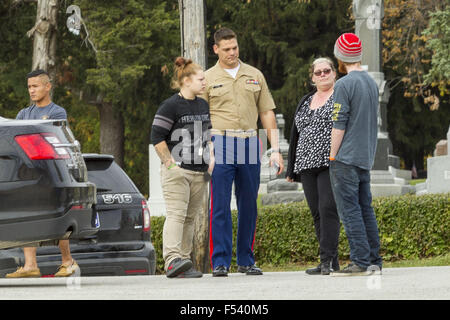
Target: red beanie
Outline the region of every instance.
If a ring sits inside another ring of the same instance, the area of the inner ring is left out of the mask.
[[[361,40],[355,34],[351,33],[343,33],[337,40],[334,47],[334,54],[336,58],[344,62],[352,63],[355,62],[360,62],[362,59],[362,49]]]

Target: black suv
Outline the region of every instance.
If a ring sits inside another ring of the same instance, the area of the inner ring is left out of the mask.
[[[80,145],[75,139],[65,120],[13,120],[0,117],[0,249],[9,248],[32,244],[37,245],[54,244],[59,239],[65,239],[91,236],[97,232],[94,222],[93,205],[96,201],[96,195],[95,184],[88,182],[87,169],[80,151]]]
[[[156,264],[155,250],[150,240],[150,215],[146,200],[129,177],[117,164],[112,155],[88,154],[82,154],[87,167],[89,181],[94,183],[97,188],[97,203],[94,208],[97,215],[95,222],[99,229],[95,235],[81,239],[71,240],[70,245],[72,255],[80,267],[82,276],[142,275],[155,274]],[[37,249],[37,262],[43,276],[50,276],[55,273],[61,260],[59,247],[42,247]],[[0,250],[0,276],[12,271],[23,264],[23,253],[20,249]]]

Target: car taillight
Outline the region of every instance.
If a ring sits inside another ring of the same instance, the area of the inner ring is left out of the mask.
[[[142,200],[142,205],[143,223],[143,231],[146,232],[150,231],[150,213],[147,204],[148,203],[144,200]]]
[[[66,148],[56,146],[61,143],[57,136],[52,133],[38,133],[40,134],[20,135],[16,136],[15,140],[24,151],[31,160],[39,160],[62,159],[66,159],[70,158],[70,154]]]

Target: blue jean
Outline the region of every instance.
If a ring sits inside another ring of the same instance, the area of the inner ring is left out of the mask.
[[[350,258],[352,262],[361,267],[367,267],[372,265],[382,266],[382,259],[379,254],[380,244],[378,229],[374,211],[371,204],[372,198],[370,187],[370,171],[354,166],[337,161],[330,161],[330,178],[339,216],[343,224],[348,240],[350,248]]]

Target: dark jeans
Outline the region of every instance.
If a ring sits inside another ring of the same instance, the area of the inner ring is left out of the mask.
[[[331,187],[329,171],[328,167],[320,167],[301,171],[301,180],[307,202],[313,218],[316,234],[320,247],[320,259],[322,263],[326,262],[333,261],[333,268],[337,269],[338,265],[338,246],[340,227],[340,223]]]
[[[352,262],[361,267],[367,267],[370,265],[382,266],[382,259],[379,254],[380,244],[377,223],[374,211],[371,205],[372,199],[370,188],[370,171],[336,161],[330,162],[330,175],[332,187],[340,218],[343,223],[350,247],[350,258]]]

